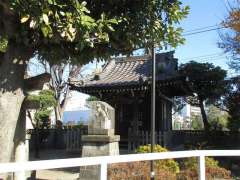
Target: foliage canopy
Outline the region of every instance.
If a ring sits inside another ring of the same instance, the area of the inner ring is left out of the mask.
[[[219,67],[220,66],[215,67],[213,64],[209,63],[200,63],[193,61],[188,62],[190,63],[182,64],[179,69],[180,74],[186,77],[187,77],[189,86],[193,94],[197,95],[192,97],[191,97],[188,102],[189,103],[194,106],[199,106],[201,111],[203,121],[205,130],[207,131],[210,129],[210,125],[208,121],[204,106],[204,104],[206,101],[213,103],[220,99],[221,96],[227,91],[227,87],[225,81],[224,80],[226,76],[227,72]]]
[[[238,0],[232,1],[232,4],[229,5],[228,14],[224,21],[222,22],[223,26],[229,29],[229,31],[227,31],[221,34],[221,38],[222,40],[219,44],[219,46],[225,50],[225,52],[229,53],[233,56],[232,57],[229,64],[231,68],[239,72],[240,70],[240,45],[239,47],[240,39],[240,20],[239,22],[240,16],[240,1]]]
[[[233,131],[239,130],[240,126],[240,108],[239,110],[240,104],[240,78],[238,77],[234,77],[236,78],[232,78],[232,88],[228,93],[224,100],[224,104],[228,110],[229,115],[228,124],[228,128],[231,130],[235,130]]]
[[[190,63],[182,64],[179,69],[180,73],[181,74],[187,77],[188,77],[189,84],[192,91],[197,94],[198,97],[204,100],[208,99],[212,99],[213,100],[219,98],[224,92],[225,86],[224,81],[223,81],[227,74],[225,70],[221,69],[218,65],[216,68],[213,64],[209,63],[200,63],[193,61],[188,62]]]
[[[51,108],[55,107],[57,102],[56,101],[54,93],[52,90],[44,90],[40,91],[39,95],[31,95],[26,98],[30,101],[34,101],[38,102],[40,106],[39,108],[34,115],[35,125],[38,128],[43,125],[47,125],[50,113],[51,113],[53,109]]]
[[[21,0],[11,0],[0,2],[0,22],[1,28],[0,33],[0,37],[12,42],[22,44],[38,55],[40,59],[57,62],[69,61],[85,63],[94,58],[94,57],[101,58],[109,57],[110,55],[125,54],[130,54],[133,50],[152,46],[153,40],[158,46],[167,43],[175,47],[180,43],[184,43],[181,35],[182,29],[175,26],[188,14],[189,6],[182,7],[182,3],[178,0],[173,1],[163,0],[155,0],[147,1],[131,0],[133,1],[123,0],[106,1],[100,0],[86,0],[88,1],[72,0],[63,1],[55,0],[40,1],[34,0],[29,1]]]
[[[212,105],[211,104],[208,108],[207,113],[208,119],[211,126],[211,129],[216,130],[223,130],[224,128],[226,129],[228,125],[228,120],[229,116],[227,112],[222,111],[218,108]]]

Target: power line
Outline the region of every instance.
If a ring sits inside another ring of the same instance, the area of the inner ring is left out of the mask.
[[[197,31],[201,31],[207,29],[215,27],[219,27],[219,24],[215,24],[217,25],[212,25],[198,28],[190,30],[185,31],[184,33],[189,33]]]
[[[218,28],[213,28],[205,30],[198,31],[190,33],[183,33],[183,36],[188,36],[202,33],[213,31],[225,28],[227,27],[216,27]]]
[[[220,55],[223,53],[210,53],[212,54],[208,54],[197,56],[182,58],[185,59],[198,58],[211,56]]]
[[[226,55],[223,53],[211,53],[213,54],[208,54],[204,55],[191,57],[184,58],[181,60],[185,60],[200,59],[211,58],[216,57],[220,57]]]
[[[230,57],[223,53],[211,53],[213,54],[208,54],[199,56],[191,57],[180,59],[182,61],[194,61],[203,63],[204,62],[214,62],[222,60],[225,60],[229,58]]]
[[[193,60],[195,59],[192,60],[200,63],[211,63],[216,62],[214,63],[219,62],[223,60],[227,60],[225,59],[228,57],[220,57],[218,58],[211,58],[201,59],[197,59]],[[225,61],[223,62],[227,63]]]
[[[217,58],[211,58],[199,59],[196,61],[203,62],[216,61],[228,58],[226,57],[219,57]]]

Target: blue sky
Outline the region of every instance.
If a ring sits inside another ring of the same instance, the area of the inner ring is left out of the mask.
[[[187,18],[181,22],[180,26],[184,28],[184,31],[189,31],[191,30],[214,25],[221,23],[224,18],[227,14],[227,4],[225,0],[182,0],[183,3],[190,6],[190,12]],[[184,45],[179,46],[176,50],[175,56],[178,58],[180,63],[184,63],[192,57],[204,56],[205,55],[219,53],[223,53],[223,50],[218,48],[217,44],[220,40],[219,34],[222,30],[213,31],[186,36],[186,41]],[[228,67],[226,63],[228,61],[223,57],[226,55],[222,55],[220,58],[216,59],[217,58],[205,59],[200,58],[194,59],[202,62],[210,62],[220,66],[227,70]]]
[[[180,22],[180,26],[184,29],[184,32],[204,27],[216,25],[221,23],[223,19],[227,16],[227,0],[182,0],[183,4],[190,6],[190,12],[187,18]],[[175,57],[178,58],[180,63],[185,63],[190,60],[189,58],[207,55],[212,54],[218,53],[223,53],[222,49],[218,48],[217,43],[220,41],[219,32],[220,31],[213,31],[187,36],[184,38],[186,39],[185,44],[180,46],[175,49]],[[211,58],[210,61],[207,59],[198,58],[192,60],[197,60],[201,62],[205,62],[207,61],[213,63],[222,67],[226,70],[228,68],[226,59],[224,59],[225,55],[221,55],[221,59]],[[91,70],[95,68],[95,64],[91,65],[88,65],[86,73],[89,69]],[[229,2],[233,2],[235,0],[228,0]],[[40,67],[36,67],[37,69]],[[222,31],[224,30],[219,30]]]
[[[184,30],[185,32],[196,29],[215,25],[220,24],[224,18],[227,14],[227,6],[226,0],[182,0],[183,3],[190,6],[190,12],[187,18],[180,23],[180,25]],[[185,63],[190,60],[189,58],[218,53],[217,54],[223,53],[222,49],[218,48],[217,44],[220,40],[219,31],[209,31],[211,32],[202,33],[189,36],[185,36],[186,40],[185,44],[178,47],[175,51],[175,57],[179,59],[179,63]],[[200,62],[209,62],[214,64],[220,66],[225,69],[228,69],[227,60],[224,55],[217,56],[221,58],[214,58],[208,59],[204,58],[191,59],[196,60]],[[80,93],[81,94],[76,93],[74,99],[77,97],[84,96]],[[89,67],[93,67],[91,64]]]
[[[223,50],[218,48],[217,44],[220,40],[219,31],[209,31],[211,32],[202,33],[189,36],[186,36],[186,41],[184,45],[182,45],[175,49],[175,57],[179,59],[179,63],[185,63],[190,60],[189,58],[191,58],[200,62],[209,62],[214,64],[220,66],[225,69],[228,69],[227,60],[224,54],[218,57],[221,58],[214,58],[208,59],[204,58],[198,58],[196,59],[191,57],[196,57],[201,56],[218,53],[217,54],[223,53]],[[183,3],[190,6],[190,12],[187,18],[180,23],[180,25],[184,30],[185,32],[196,29],[219,24],[227,15],[227,0],[182,0]],[[83,102],[87,96],[78,93],[74,93],[71,105],[71,109],[76,109],[80,107],[80,102]],[[94,65],[87,65],[91,69],[95,67],[95,63]],[[229,0],[229,2],[233,2],[233,0]],[[38,69],[39,71],[39,67],[35,67]]]

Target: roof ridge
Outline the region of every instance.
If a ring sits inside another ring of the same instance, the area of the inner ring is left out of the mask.
[[[138,56],[134,56],[126,57],[128,56],[122,57],[115,57],[110,59],[110,61],[115,61],[116,63],[127,62],[132,61],[130,62],[137,61],[143,61],[150,60],[151,58],[151,56],[149,55],[140,55]],[[163,56],[161,55],[167,56],[165,55],[169,56],[167,55],[172,54],[175,52],[173,51],[167,51],[169,52],[156,53],[156,56]]]
[[[141,61],[145,61],[150,59],[151,57],[149,55],[145,55],[143,56],[138,56],[124,57],[112,58],[111,61],[115,61],[115,63],[128,62]]]

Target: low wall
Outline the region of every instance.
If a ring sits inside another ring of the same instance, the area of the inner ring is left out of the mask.
[[[171,150],[177,150],[200,149],[240,149],[240,133],[235,131],[236,132],[230,131],[211,131],[207,133],[204,131],[182,130],[172,131],[159,131],[155,132],[155,143],[163,146]],[[128,138],[128,152],[134,152],[137,147],[141,145],[150,144],[151,142],[151,133],[147,131],[141,131],[136,135],[131,133],[131,129],[129,129]]]
[[[86,134],[87,134],[87,128],[70,128],[68,129],[45,129],[39,130],[39,145],[40,149],[66,149],[67,151],[71,151],[75,149],[78,150],[81,146],[81,135]],[[31,137],[29,141],[29,146],[30,150],[34,150],[35,145],[36,147],[37,140],[36,142],[37,135],[36,130],[31,130],[27,132],[31,135]]]
[[[203,131],[177,130],[173,131],[166,131],[162,132],[160,131],[155,134],[156,143],[166,147],[170,150],[176,150],[199,149],[240,149],[240,132],[224,131],[211,131],[207,134]],[[75,151],[79,152],[82,146],[81,137],[83,134],[87,134],[87,128],[74,128],[70,129],[47,129],[39,131],[39,135],[40,149],[64,149],[70,152]],[[139,131],[138,135],[132,134],[130,129],[129,131],[127,139],[121,139],[120,144],[126,144],[126,146],[122,146],[121,149],[126,149],[129,153],[134,152],[137,147],[141,145],[150,144],[151,142],[151,137],[150,132],[144,131]],[[35,146],[36,132],[33,130],[30,132],[31,136],[29,143],[30,150],[33,150]]]

